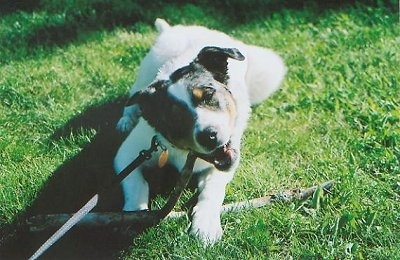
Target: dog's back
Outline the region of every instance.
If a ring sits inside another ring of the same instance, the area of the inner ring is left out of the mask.
[[[159,69],[167,75],[177,67],[183,66],[192,60],[203,46],[222,46],[238,48],[245,56],[247,61],[247,69],[245,77],[250,103],[253,105],[260,103],[277,90],[283,80],[286,70],[284,63],[279,55],[269,49],[252,45],[248,45],[234,39],[223,33],[200,26],[170,26],[164,19],[157,19],[154,24],[159,33],[158,38],[149,55],[151,55],[153,60],[157,59],[161,65]],[[177,64],[167,64],[172,60]],[[170,65],[172,68],[165,68]],[[179,57],[178,61],[175,60]]]

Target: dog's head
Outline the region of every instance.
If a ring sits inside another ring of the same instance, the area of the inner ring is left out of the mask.
[[[127,105],[137,104],[140,108],[141,114],[148,122],[152,126],[174,145],[179,148],[196,152],[202,158],[212,163],[220,170],[227,170],[237,160],[237,151],[231,147],[230,139],[234,131],[237,112],[235,101],[227,85],[229,78],[227,71],[228,59],[244,60],[244,56],[235,48],[205,47],[199,53],[195,60],[188,65],[177,70],[171,74],[168,80],[159,80],[154,82],[144,90],[136,93],[129,99]]]

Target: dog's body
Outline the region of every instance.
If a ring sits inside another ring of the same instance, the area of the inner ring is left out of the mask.
[[[198,178],[198,202],[193,208],[190,232],[196,235],[205,243],[213,243],[223,235],[220,220],[220,211],[225,195],[225,188],[239,164],[241,139],[249,117],[251,106],[262,101],[277,89],[285,74],[285,67],[279,56],[270,50],[244,44],[220,32],[197,26],[170,26],[163,20],[157,19],[155,24],[160,34],[154,45],[142,62],[136,81],[132,88],[131,97],[118,124],[119,130],[130,133],[119,149],[115,159],[115,169],[117,173],[127,166],[138,154],[141,150],[148,148],[151,138],[156,134],[169,151],[168,163],[179,169],[183,167],[189,150],[196,152],[201,159],[196,160],[194,170]],[[143,176],[142,170],[157,166],[157,155],[152,158],[125,179],[122,183],[125,198],[124,211],[131,211],[148,209],[149,187]]]

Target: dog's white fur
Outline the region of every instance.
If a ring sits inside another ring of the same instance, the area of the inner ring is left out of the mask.
[[[259,103],[272,94],[279,86],[286,72],[284,64],[281,58],[271,50],[246,44],[234,39],[223,33],[198,26],[170,26],[165,20],[157,19],[155,23],[159,35],[154,45],[142,62],[135,82],[131,91],[131,95],[145,88],[155,80],[166,79],[176,70],[191,63],[204,46],[217,46],[227,48],[237,48],[245,57],[244,62],[228,58],[228,73],[229,77],[228,86],[236,103],[237,117],[231,140],[233,146],[239,149],[242,135],[245,129],[252,105]],[[198,159],[195,164],[194,171],[200,174],[198,183],[199,195],[198,201],[193,210],[190,232],[198,237],[206,244],[211,244],[220,239],[222,235],[222,230],[220,222],[220,211],[224,198],[226,185],[231,180],[238,165],[238,159],[228,171],[221,172],[208,162]],[[152,137],[157,134],[156,130],[140,117],[135,107],[126,107],[117,127],[124,132],[132,131],[121,146],[115,158],[115,169],[117,173],[126,167],[138,154],[142,150],[148,148]],[[122,185],[125,199],[124,210],[129,211],[148,209],[149,187],[139,167],[123,181]],[[181,169],[185,162],[188,151],[179,149],[159,135],[161,141],[169,150],[168,162]],[[172,88],[171,93],[185,100],[185,93]],[[157,165],[157,156],[153,156],[145,165]],[[218,117],[216,120],[221,121]]]

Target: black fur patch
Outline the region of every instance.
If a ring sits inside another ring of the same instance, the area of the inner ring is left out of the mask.
[[[244,57],[237,49],[233,48],[208,47],[207,47],[205,47],[199,53],[195,62],[197,62],[203,66],[209,71],[213,74],[214,79],[226,85],[229,78],[227,71],[228,70],[227,66],[228,64],[227,59],[230,58],[242,61],[242,60],[246,59]]]
[[[183,148],[186,146],[185,140],[189,140],[191,136],[194,123],[196,119],[195,113],[187,104],[168,93],[168,87],[171,83],[167,81],[154,83],[154,87],[150,86],[145,90],[138,92],[130,99],[133,104],[139,104],[143,118],[147,120],[149,124],[153,127],[172,143]]]
[[[186,75],[194,71],[192,64],[189,65],[184,67],[183,67],[177,70],[170,75],[170,80],[174,83],[178,81],[178,80],[182,78]]]
[[[177,70],[170,75],[170,79],[172,82],[176,82],[180,79],[189,74],[196,72],[200,72],[201,68],[197,65],[200,65],[212,74],[213,78],[219,82],[226,85],[229,79],[227,68],[228,64],[227,60],[230,58],[241,61],[246,58],[235,48],[206,47],[199,52],[199,53],[196,59],[190,64]]]

